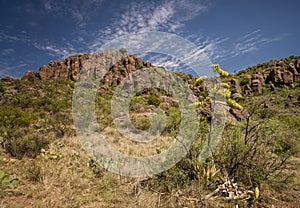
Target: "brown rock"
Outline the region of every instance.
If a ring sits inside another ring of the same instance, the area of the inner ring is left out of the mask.
[[[262,92],[263,88],[263,86],[260,80],[258,79],[255,79],[251,80],[251,88],[252,88],[254,92]]]
[[[67,58],[63,61],[53,61],[49,63],[49,66],[44,66],[40,67],[39,74],[42,81],[49,81],[58,79],[63,80],[67,80],[76,81],[78,77],[78,75],[86,60],[90,58],[90,54],[86,54],[82,55],[77,55],[71,56]]]
[[[294,81],[299,81],[300,79],[300,74],[294,74]]]
[[[21,79],[22,80],[27,81],[32,83],[38,80],[38,77],[36,77],[35,73],[31,71],[27,71]]]
[[[239,81],[238,80],[233,78],[232,80],[231,78],[231,84],[234,88],[237,93],[242,93],[241,86],[240,88]]]
[[[264,75],[260,74],[253,74],[251,79],[256,79],[260,80],[261,84],[264,85],[265,81]]]
[[[294,64],[295,63],[290,63],[288,66],[287,70],[288,70],[294,74],[298,74],[297,70]]]
[[[115,87],[126,77],[133,72],[139,69],[144,68],[148,68],[148,66],[151,66],[151,63],[147,62],[143,62],[141,58],[138,58],[132,55],[129,55],[122,60],[123,61],[118,61],[114,66],[110,68],[108,72],[104,75],[103,80],[102,82],[106,85]]]
[[[295,63],[295,67],[298,73],[300,74],[300,59],[298,59]]]
[[[229,111],[238,121],[247,119],[250,115],[246,109],[238,110],[232,108],[231,107]]]
[[[160,96],[159,99],[160,102],[164,104],[164,106],[168,109],[172,107],[173,106],[173,102],[175,101],[172,97],[164,96]]]
[[[239,99],[243,97],[240,93],[234,93],[233,95],[232,93],[232,98],[235,99]]]
[[[267,81],[269,81],[273,83],[275,85],[283,83],[282,73],[280,69],[281,68],[275,68],[273,69],[272,69],[267,78]]]
[[[5,77],[1,78],[1,81],[5,82],[10,85],[13,83],[14,79],[10,77]]]
[[[283,73],[283,76],[282,76],[284,84],[288,86],[290,86],[293,82],[293,76],[292,72],[291,72],[287,70],[286,69]]]

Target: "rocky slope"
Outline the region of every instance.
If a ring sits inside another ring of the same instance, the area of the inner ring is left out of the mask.
[[[254,92],[262,92],[266,84],[272,91],[276,87],[282,87],[293,88],[295,82],[300,81],[300,57],[292,56],[291,57],[279,60],[278,61],[274,60],[251,67],[248,68],[237,73],[236,76],[243,77],[242,81],[244,86],[243,91],[246,94],[250,94]],[[241,89],[237,86],[238,84],[236,80],[233,80],[232,83],[238,91],[236,92],[241,92]]]
[[[93,56],[88,54],[69,57],[63,61],[55,61],[46,66],[41,67],[38,73],[28,72],[20,80],[9,78],[0,79],[0,167],[12,179],[20,181],[19,185],[15,190],[0,184],[4,189],[0,191],[0,204],[9,207],[37,206],[42,207],[48,204],[52,207],[61,207],[67,204],[71,207],[142,207],[147,203],[151,207],[157,206],[157,201],[169,207],[299,207],[299,165],[300,105],[299,57],[291,57],[277,61],[272,61],[252,67],[221,79],[223,83],[228,83],[231,93],[231,98],[235,100],[251,113],[251,118],[241,122],[236,121],[249,117],[247,110],[228,109],[233,122],[226,125],[219,148],[215,153],[214,160],[202,166],[196,163],[198,151],[209,129],[209,117],[211,113],[209,104],[203,107],[198,139],[188,156],[173,168],[148,181],[142,181],[123,178],[104,170],[85,154],[81,146],[76,139],[71,112],[75,80]],[[112,65],[116,59],[111,51],[97,55],[101,58],[99,62],[109,69],[103,78],[96,98],[95,107],[99,128],[109,136],[109,142],[129,154],[138,150],[133,143],[126,143],[114,129],[110,108],[113,90],[126,77],[135,70],[152,68],[151,64],[131,55]],[[163,109],[169,119],[162,140],[168,142],[177,131],[181,117],[176,101],[168,93],[147,90],[133,98],[130,109],[133,123],[138,129],[146,129],[150,126],[149,113],[156,107]],[[277,159],[282,158],[284,163],[290,154],[294,155],[280,171],[285,174],[296,174],[296,181],[285,180],[283,185],[278,185],[280,177],[269,186],[269,179],[273,179],[268,171],[274,167],[277,171],[282,161]],[[194,94],[200,98],[208,98],[205,83],[197,85],[193,76],[177,73],[187,82]],[[257,182],[260,193],[259,198],[227,200],[231,193],[246,190],[254,191]],[[220,187],[224,169],[234,179],[233,187],[225,187],[227,191],[216,194],[216,187]],[[153,148],[141,148],[143,155],[150,153],[158,153],[169,146],[164,143]],[[98,78],[100,72],[96,69],[86,76]],[[215,178],[207,179],[211,171],[219,175]],[[207,198],[212,192],[214,197]],[[246,122],[250,120],[250,129]],[[248,128],[250,133],[243,133]],[[161,199],[157,194],[163,193]],[[274,182],[278,188],[273,188]],[[264,173],[268,173],[266,179]]]
[[[292,88],[294,83],[300,81],[300,57],[292,56],[291,57],[279,60],[278,61],[274,60],[251,67],[241,71],[232,76],[232,78],[229,83],[234,88],[236,93],[250,94],[254,92],[262,92],[266,86],[273,90],[277,86]],[[79,73],[86,61],[91,58],[91,54],[84,54],[71,56],[62,61],[51,61],[48,66],[41,66],[38,73],[28,71],[21,79],[32,82],[36,80],[48,81],[57,80],[65,80],[76,81]],[[147,68],[151,67],[151,62],[144,62],[143,60],[132,55],[128,55],[128,56],[111,67],[109,71],[102,80],[105,85],[116,87],[124,77],[140,68]],[[111,52],[107,52],[106,57],[110,57],[112,56]]]
[[[232,99],[241,99],[246,95],[250,95],[254,93],[261,93],[268,90],[273,90],[277,87],[293,88],[295,84],[300,81],[300,57],[291,56],[291,57],[275,61],[271,61],[248,68],[230,76],[223,81],[227,82],[231,87],[232,95]],[[141,59],[132,55],[128,55],[124,58],[120,58],[120,54],[114,51],[106,51],[103,53],[97,53],[96,55],[100,65],[105,68],[109,68],[108,72],[103,77],[102,81],[103,85],[99,88],[99,92],[113,94],[113,92],[110,87],[115,87],[126,77],[131,73],[139,69],[152,67],[151,62],[145,62]],[[87,54],[70,56],[63,61],[51,61],[48,66],[41,66],[38,73],[30,72],[26,72],[22,79],[23,80],[31,82],[35,82],[36,80],[47,81],[61,80],[76,81],[79,73],[83,68],[85,63],[90,59],[95,57],[95,55]],[[192,76],[186,75],[182,73],[177,74],[185,79],[194,93],[198,95],[205,90],[205,85],[196,86],[192,85],[195,80]],[[228,110],[232,118],[239,120],[247,118],[248,114],[245,110],[238,110],[230,108]],[[205,115],[209,115],[211,111],[208,105],[204,111]],[[99,69],[95,69],[92,76],[96,78],[99,73]],[[111,64],[117,61],[114,59],[122,59],[115,64]]]

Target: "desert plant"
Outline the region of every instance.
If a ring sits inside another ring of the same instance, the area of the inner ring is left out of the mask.
[[[7,175],[4,171],[0,170],[0,185],[1,189],[9,188],[13,189],[18,187],[19,183],[19,179],[17,178],[15,178],[11,179],[8,174]]]
[[[286,167],[287,161],[291,156],[291,147],[284,148],[284,143],[278,139],[278,135],[284,130],[279,128],[277,121],[270,119],[262,119],[255,114],[258,110],[258,104],[255,102],[250,110],[250,115],[247,120],[241,122],[235,126],[225,130],[222,141],[220,142],[219,149],[214,154],[214,158],[219,167],[223,167],[227,170],[230,177],[234,177],[239,181],[245,184],[255,186],[263,182],[279,183],[285,181],[287,178],[281,173]]]
[[[46,137],[38,133],[33,134],[32,132],[20,131],[16,131],[9,140],[6,141],[5,145],[5,149],[13,156],[19,159],[21,159],[25,156],[29,157],[33,157],[33,158],[37,156],[42,148],[46,148],[49,143],[49,139],[46,139]]]

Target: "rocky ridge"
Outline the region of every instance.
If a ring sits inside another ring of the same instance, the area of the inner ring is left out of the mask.
[[[246,94],[251,94],[255,92],[262,92],[266,87],[273,91],[277,87],[281,87],[292,88],[294,87],[294,83],[300,81],[300,57],[292,56],[291,57],[279,60],[278,61],[274,60],[251,67],[250,67],[235,74],[235,77],[241,77],[239,81],[235,78],[232,79],[231,83],[236,90],[237,94],[242,92]],[[241,85],[243,85],[241,90]]]
[[[229,76],[228,84],[230,85],[233,92],[231,97],[234,99],[240,99],[246,95],[250,95],[254,93],[262,93],[265,89],[274,90],[278,87],[294,88],[294,83],[300,81],[300,57],[291,56],[291,57],[275,61],[271,61],[251,67]],[[99,92],[113,94],[112,87],[116,87],[121,81],[131,73],[142,68],[151,68],[152,66],[150,62],[145,62],[140,58],[130,55],[122,55],[115,51],[106,51],[103,53],[97,53],[96,56],[101,68],[108,68],[107,72],[101,76],[103,85],[99,87]],[[38,73],[30,72],[26,72],[22,79],[26,81],[33,82],[37,80],[46,81],[62,80],[75,81],[78,79],[79,73],[90,59],[95,57],[95,54],[72,55],[63,61],[51,61],[48,66],[41,66]],[[193,92],[198,95],[206,89],[205,85],[195,86],[193,85],[194,79],[192,76],[181,73],[176,73],[180,76],[187,82]],[[232,118],[239,120],[247,118],[248,114],[245,110],[237,110],[229,108],[228,111]],[[88,75],[97,78],[102,73],[95,67],[95,71]],[[208,105],[206,114],[209,115],[211,110]],[[142,93],[149,94],[149,89],[147,89]]]

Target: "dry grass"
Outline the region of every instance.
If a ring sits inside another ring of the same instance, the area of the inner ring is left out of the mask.
[[[146,157],[160,153],[160,151],[163,151],[170,147],[174,141],[171,136],[160,136],[151,141],[146,143],[136,142],[128,139],[122,136],[122,135],[119,131],[114,128],[110,127],[107,127],[102,133],[106,136],[106,140],[117,150],[125,154],[133,156],[142,157]]]
[[[9,189],[1,190],[0,195],[0,207],[81,207],[150,207],[157,207],[158,203],[158,194],[152,191],[142,188],[139,183],[140,179],[123,177],[117,175],[98,168],[102,171],[96,173],[92,170],[96,167],[90,167],[88,164],[90,160],[81,147],[76,138],[65,138],[60,141],[52,143],[47,151],[58,155],[63,153],[63,158],[45,160],[40,154],[36,159],[24,158],[21,160],[17,160],[10,157],[1,150],[1,168],[12,177],[19,178],[20,182],[19,187],[13,190]],[[175,203],[176,199],[167,199],[166,197],[165,201]],[[162,196],[160,204],[164,201]],[[175,205],[165,207],[176,207]]]
[[[1,148],[0,161],[1,168],[13,178],[20,178],[20,183],[17,189],[6,189],[0,191],[0,207],[87,207],[128,208],[177,207],[232,207],[234,203],[224,203],[218,198],[214,198],[207,200],[202,199],[209,191],[205,191],[201,185],[196,183],[190,186],[176,190],[171,193],[161,193],[151,188],[143,185],[139,181],[147,179],[122,177],[94,166],[88,165],[90,160],[78,142],[76,138],[63,138],[62,140],[54,141],[47,152],[51,151],[53,155],[63,154],[62,158],[44,160],[46,159],[40,155],[36,159],[25,158],[19,160],[9,157]],[[298,201],[288,202],[279,201],[275,199],[264,203],[267,204],[279,205],[282,207],[297,207]],[[261,190],[261,194],[266,196],[270,199],[274,193],[266,187]],[[292,193],[289,189],[286,193]],[[110,134],[114,133],[113,129]],[[271,207],[267,205],[264,207]]]

